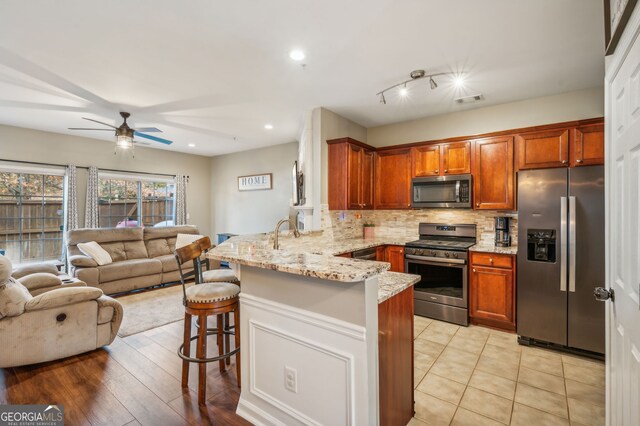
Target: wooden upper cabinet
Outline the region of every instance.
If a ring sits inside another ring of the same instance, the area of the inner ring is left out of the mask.
[[[471,141],[464,141],[462,142],[455,142],[443,144],[441,145],[442,151],[442,169],[443,175],[460,174],[467,174],[471,172]]]
[[[518,170],[563,167],[569,166],[569,129],[554,130],[521,134],[516,137],[518,165]]]
[[[347,209],[362,209],[362,203],[360,197],[362,186],[362,175],[361,171],[362,155],[363,148],[357,145],[347,144],[347,148],[348,152],[347,157]]]
[[[368,210],[374,208],[374,151],[366,149],[363,149],[361,155],[361,194],[360,199],[362,203],[362,208]]]
[[[417,177],[438,176],[456,174],[463,174],[471,172],[471,142],[468,141],[439,144],[431,144],[412,148],[412,176]]]
[[[437,176],[440,174],[441,166],[440,145],[435,144],[433,145],[429,145],[418,147],[414,147],[411,151],[413,170],[412,177],[418,177]]]
[[[374,149],[350,138],[342,138],[328,141],[328,201],[330,210],[344,210],[373,209],[373,167]]]
[[[482,139],[475,141],[474,156],[474,204],[476,209],[503,210],[514,210],[515,206],[514,185],[514,153],[512,136],[499,137]]]
[[[410,208],[411,174],[411,149],[401,149],[375,152],[375,209],[405,209]]]
[[[599,165],[604,164],[604,124],[597,124],[595,125],[583,126],[574,128],[573,133],[571,159],[571,167],[593,165]]]

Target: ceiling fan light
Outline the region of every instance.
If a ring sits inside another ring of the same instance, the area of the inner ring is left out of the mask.
[[[124,149],[128,149],[133,148],[133,139],[131,136],[127,135],[118,135],[117,138],[116,143],[117,147]]]

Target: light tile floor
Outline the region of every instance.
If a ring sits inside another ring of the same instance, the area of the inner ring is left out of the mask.
[[[516,335],[476,326],[462,327],[417,316],[414,322],[414,336],[415,416],[408,425],[523,425],[527,426],[548,425],[605,425],[605,376],[604,363],[559,352],[518,345]]]

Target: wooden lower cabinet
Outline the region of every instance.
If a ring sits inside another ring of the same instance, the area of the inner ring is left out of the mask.
[[[351,252],[346,252],[348,253],[345,253],[337,255],[337,257],[351,258],[353,257]]]
[[[480,324],[511,331],[516,331],[516,309],[515,256],[500,254],[471,252],[469,291],[469,315],[473,324]]]
[[[405,270],[404,266],[405,262],[404,257],[404,246],[388,245],[390,246],[385,246],[385,261],[391,263],[390,271],[395,272],[404,272]]]
[[[414,415],[413,398],[414,379],[413,372],[413,325],[414,303],[413,286],[378,305],[379,378],[380,426],[406,426]]]

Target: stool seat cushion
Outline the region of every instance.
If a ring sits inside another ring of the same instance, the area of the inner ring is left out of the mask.
[[[207,283],[194,285],[186,289],[186,296],[187,302],[196,303],[207,303],[223,301],[236,297],[240,292],[240,288],[238,285],[226,282],[219,282],[215,283]]]
[[[216,269],[214,270],[203,271],[202,276],[203,274],[203,279],[205,283],[214,282],[231,282],[233,283],[238,281],[238,280],[233,270],[229,269]]]

